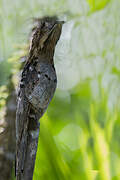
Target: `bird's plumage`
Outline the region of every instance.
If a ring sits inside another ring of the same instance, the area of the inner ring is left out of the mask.
[[[39,131],[39,118],[43,115],[47,108],[49,103],[53,96],[56,88],[57,82],[57,78],[55,70],[54,65],[53,57],[56,44],[60,37],[62,27],[62,23],[58,21],[55,17],[53,18],[46,17],[42,19],[36,19],[37,23],[37,26],[33,28],[33,32],[30,47],[29,53],[24,67],[22,73],[19,88],[16,118],[16,176],[17,180],[32,180],[32,178],[37,148],[38,139]]]

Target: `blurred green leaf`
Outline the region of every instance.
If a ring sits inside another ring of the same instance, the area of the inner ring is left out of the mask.
[[[116,75],[120,76],[120,69],[119,69],[116,67],[112,67],[112,73]]]
[[[6,85],[9,80],[9,75],[14,73],[13,80],[16,85],[18,77],[20,65],[18,58],[26,54],[27,45],[25,45],[31,23],[31,17],[40,17],[44,15],[53,15],[57,14],[61,19],[66,21],[63,27],[63,33],[56,48],[58,50],[55,56],[55,62],[58,78],[58,88],[54,97],[48,108],[47,112],[40,121],[41,125],[37,155],[33,180],[68,180],[110,180],[120,180],[120,91],[120,64],[119,60],[120,54],[120,25],[119,20],[120,4],[120,0],[70,0],[66,1],[50,0],[33,0],[29,1],[25,0],[13,0],[13,4],[8,0],[0,0],[0,18],[1,22],[0,27],[0,60],[5,60],[0,62],[0,113],[0,119],[2,119],[5,111]],[[99,13],[95,11],[104,10]],[[89,16],[89,8],[91,17]],[[14,50],[15,52],[11,57]]]
[[[90,6],[92,12],[93,11],[99,10],[104,8],[107,4],[108,2],[109,4],[110,0],[87,0]]]

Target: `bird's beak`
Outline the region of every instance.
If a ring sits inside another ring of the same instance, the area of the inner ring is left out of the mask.
[[[43,49],[44,43],[48,38],[49,37],[56,33],[57,32],[61,32],[62,26],[65,22],[63,21],[57,21],[50,30],[51,31],[49,31],[41,38],[40,42],[41,46],[40,44],[42,50],[42,47]]]
[[[49,32],[49,36],[50,35],[56,31],[61,31],[62,27],[65,22],[66,21],[57,21],[54,25]]]
[[[51,29],[49,33],[50,35],[51,33],[52,32],[57,29],[61,29],[63,24],[66,22],[64,21],[57,21],[53,27]]]

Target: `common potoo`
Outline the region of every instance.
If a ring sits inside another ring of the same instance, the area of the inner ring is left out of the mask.
[[[56,17],[47,17],[40,19],[35,19],[37,25],[33,28],[32,33],[29,52],[28,56],[26,58],[26,62],[21,75],[21,79],[19,84],[19,88],[17,102],[16,125],[16,180],[32,180],[33,173],[36,154],[38,141],[39,131],[39,120],[47,109],[48,105],[52,98],[54,94],[56,87],[57,83],[57,79],[54,64],[54,60],[53,60],[55,48],[56,44],[59,39],[61,34],[62,26],[63,22],[59,21]]]

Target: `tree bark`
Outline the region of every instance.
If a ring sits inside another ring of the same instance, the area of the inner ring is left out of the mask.
[[[6,101],[6,113],[4,119],[2,120],[1,121],[0,125],[3,129],[2,133],[0,135],[0,180],[9,180],[11,177],[13,167],[15,156],[15,126],[16,108],[16,94],[14,86],[10,77],[9,86],[8,84],[9,95]]]

